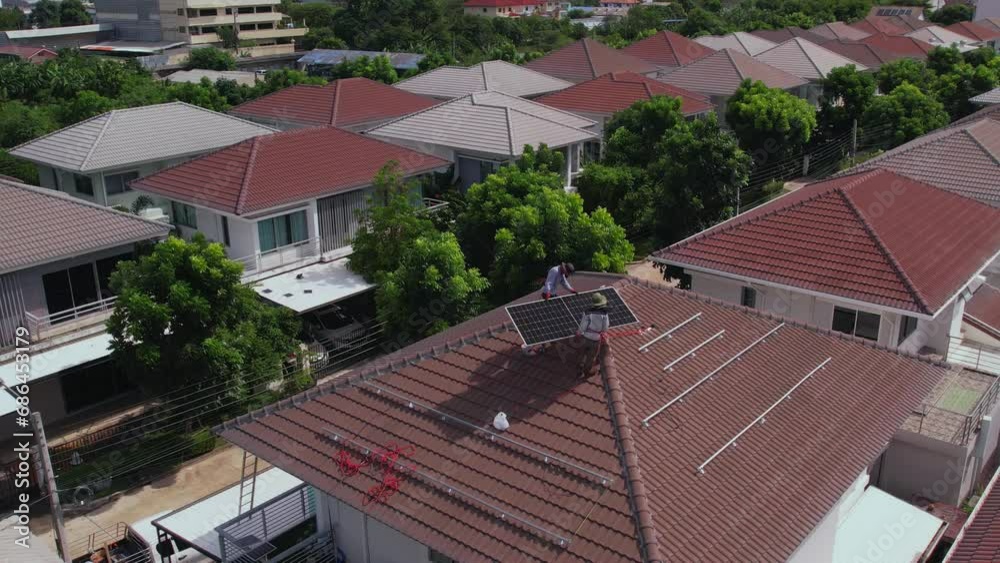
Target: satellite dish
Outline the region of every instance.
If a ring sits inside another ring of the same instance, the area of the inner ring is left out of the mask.
[[[504,412],[500,412],[494,417],[493,424],[494,428],[500,431],[504,431],[509,428],[509,424],[507,416]]]

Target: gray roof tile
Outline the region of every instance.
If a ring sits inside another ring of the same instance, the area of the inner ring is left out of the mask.
[[[813,81],[822,80],[829,72],[835,68],[853,64],[859,70],[868,70],[865,66],[858,62],[802,38],[795,38],[784,42],[769,50],[754,56],[758,60],[797,76]]]
[[[486,90],[495,90],[518,96],[532,97],[564,89],[572,85],[572,83],[520,66],[498,60],[485,62],[468,67],[450,66],[439,67],[395,84],[395,87],[417,94],[438,98],[451,99]]]
[[[237,118],[180,102],[163,104],[111,111],[22,144],[10,151],[14,156],[63,169],[80,172],[91,172],[203,153],[237,143],[255,136],[272,133],[272,129]]]
[[[0,180],[0,238],[11,243],[0,246],[0,274],[102,249],[165,236],[169,233],[170,226],[80,200],[56,191],[4,180]]]

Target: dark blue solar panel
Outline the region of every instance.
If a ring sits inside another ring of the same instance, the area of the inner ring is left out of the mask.
[[[571,337],[575,334],[583,315],[591,306],[594,292],[603,294],[608,300],[607,310],[611,328],[639,322],[615,288],[603,288],[597,290],[516,305],[508,306],[507,311],[525,343],[529,345],[536,345]]]

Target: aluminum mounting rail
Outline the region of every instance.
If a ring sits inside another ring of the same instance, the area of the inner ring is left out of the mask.
[[[721,337],[725,333],[725,329],[721,330],[678,358],[665,365],[662,371],[673,371],[674,366],[689,356],[695,356],[697,351],[714,340]]]
[[[781,323],[759,338],[708,374],[692,385],[679,395],[643,419],[642,423],[644,427],[648,427],[651,420],[671,406],[680,401],[686,396],[718,373],[726,367],[738,359],[744,354],[762,342],[769,336],[785,326],[785,323]]]
[[[642,345],[638,349],[639,352],[645,352],[651,346],[664,338],[671,338],[671,335],[678,330],[697,319],[703,314],[699,312],[667,331],[659,335],[652,340]]]
[[[549,464],[554,462],[567,468],[584,474],[596,480],[603,486],[607,486],[614,482],[614,478],[582,466],[566,459],[498,433],[487,429],[414,400],[402,394],[380,386],[372,382],[364,382],[366,386],[374,390],[376,394],[383,394],[391,396],[403,402],[411,409],[419,408],[435,415],[441,420],[451,422],[458,425],[486,435],[490,441],[502,441],[531,453],[541,458],[544,463]]]
[[[447,482],[417,469],[412,465],[395,462],[394,465],[399,474],[405,476],[409,474],[415,475],[429,484],[439,488],[449,495],[457,495],[480,506],[488,511],[496,513],[500,520],[516,522],[537,533],[542,537],[551,541],[564,548],[569,546],[571,539],[543,527],[502,507],[496,505]],[[324,429],[333,441],[348,443],[368,455],[370,452],[378,450],[333,430],[328,427]]]
[[[763,424],[766,420],[767,415],[784,401],[789,398],[795,390],[809,379],[817,372],[825,367],[833,358],[828,357],[799,381],[780,398],[776,401],[766,410],[706,460],[697,468],[697,474],[701,475],[705,473],[705,467],[731,446],[748,431],[759,423]]]

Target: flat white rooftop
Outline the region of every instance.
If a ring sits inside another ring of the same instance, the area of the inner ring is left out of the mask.
[[[239,516],[240,494],[240,483],[230,487],[152,521],[154,527],[163,530],[175,538],[183,540],[195,547],[203,553],[217,559],[221,558],[221,552],[218,533],[215,528]],[[254,506],[259,506],[270,500],[286,494],[302,484],[300,480],[277,468],[272,468],[257,474],[254,498]]]
[[[317,263],[257,281],[253,286],[256,292],[271,301],[299,313],[304,313],[367,291],[374,287],[361,276],[350,271],[347,267],[348,259],[344,258],[330,262]]]
[[[106,331],[60,346],[30,355],[30,374],[29,383],[36,382],[65,370],[107,357],[110,353],[109,347],[113,338]],[[15,363],[11,361],[0,365],[0,380],[6,387],[12,387],[21,383],[16,379]]]
[[[869,487],[838,527],[834,545],[832,563],[851,563],[876,560],[880,563],[911,563],[922,560],[936,544],[946,524],[936,517],[890,495],[875,487]]]

